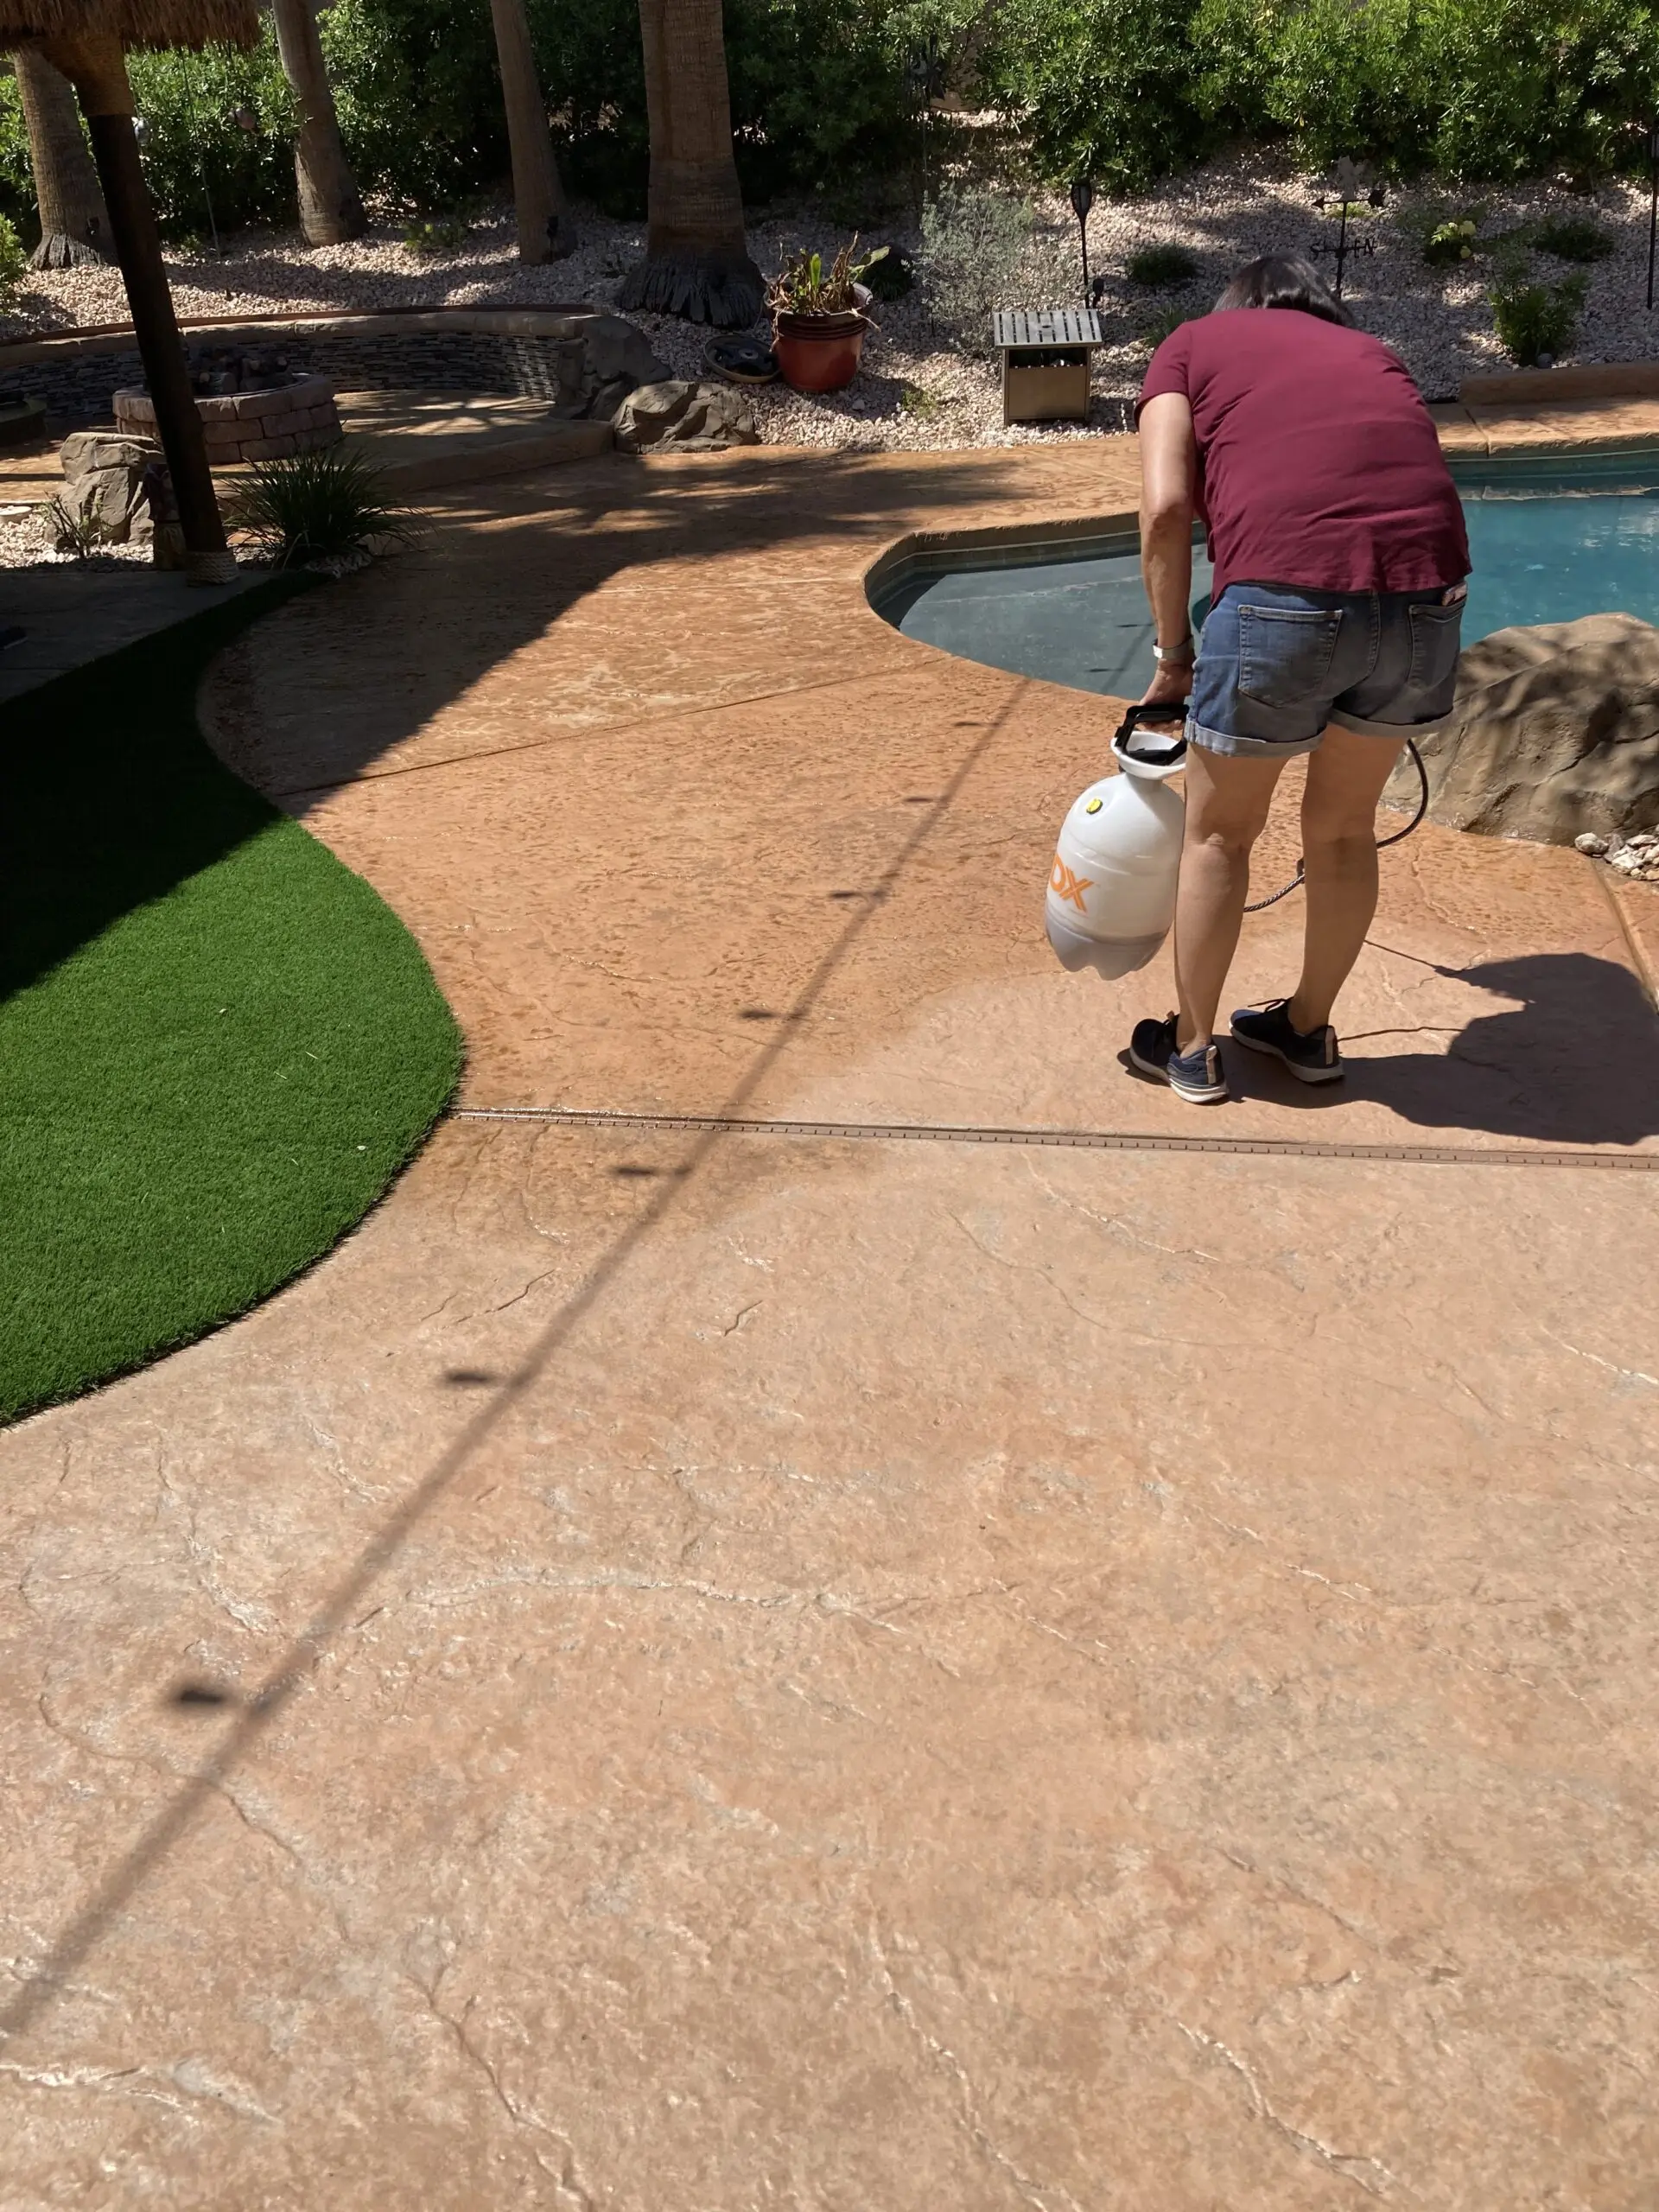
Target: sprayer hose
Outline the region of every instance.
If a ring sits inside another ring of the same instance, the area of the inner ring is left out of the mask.
[[[1430,798],[1426,769],[1422,758],[1414,741],[1408,739],[1406,744],[1417,772],[1420,787],[1418,804],[1410,822],[1402,829],[1377,842],[1376,849],[1380,851],[1402,841],[1417,829],[1426,814]],[[1262,911],[1289,895],[1301,885],[1304,878],[1304,857],[1299,855],[1294,876],[1290,882],[1267,898],[1247,905],[1243,911],[1248,913]]]

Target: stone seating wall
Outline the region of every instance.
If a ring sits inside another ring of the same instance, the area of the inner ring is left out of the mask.
[[[593,341],[605,332],[613,353],[620,318],[595,310],[431,310],[405,313],[195,322],[183,331],[187,346],[278,350],[293,372],[323,378],[336,391],[420,388],[542,399],[575,415],[585,412],[594,390],[616,374],[607,355],[595,364]],[[117,391],[143,385],[143,371],[130,330],[71,333],[0,346],[0,386],[41,399],[53,416],[73,421],[110,421]],[[643,335],[631,334],[648,353]]]

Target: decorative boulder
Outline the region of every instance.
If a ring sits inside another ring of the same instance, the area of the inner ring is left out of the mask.
[[[158,456],[158,448],[144,441],[98,431],[73,433],[63,443],[60,457],[67,485],[60,498],[62,506],[80,523],[89,525],[99,542],[115,544],[148,542],[150,519],[143,498],[144,471]],[[58,550],[70,550],[67,541]]]
[[[600,390],[626,378],[629,389],[656,384],[671,378],[671,368],[657,357],[644,333],[621,315],[598,315],[581,326],[586,379]]]
[[[1470,645],[1461,658],[1454,711],[1440,732],[1419,743],[1428,777],[1430,817],[1446,826],[1488,835],[1570,845],[1584,835],[1615,838],[1659,823],[1659,630],[1626,613],[1605,613],[1565,623],[1503,629]],[[1390,779],[1384,801],[1397,807],[1414,805],[1419,790],[1408,757]]]
[[[620,450],[635,453],[656,451],[711,451],[760,442],[759,431],[747,398],[733,387],[712,382],[663,381],[637,389],[624,400],[615,419],[616,442]]]

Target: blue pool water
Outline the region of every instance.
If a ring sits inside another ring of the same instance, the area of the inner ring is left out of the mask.
[[[873,594],[877,609],[906,634],[990,665],[1099,693],[1136,696],[1147,681],[1152,636],[1133,537],[1118,537],[931,554],[904,566]],[[1620,610],[1659,624],[1659,471],[1649,487],[1628,488],[1639,473],[1631,456],[1601,456],[1568,474],[1534,463],[1488,471],[1462,481],[1473,565],[1464,634],[1465,643],[1503,626],[1564,620],[1594,613]],[[1194,598],[1209,593],[1209,568],[1200,549],[1194,558]]]

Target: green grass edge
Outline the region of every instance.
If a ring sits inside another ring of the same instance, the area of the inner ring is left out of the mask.
[[[245,892],[250,879],[285,882],[301,905],[289,918],[303,937],[308,901],[316,901],[318,926],[335,929],[334,957],[367,948],[398,980],[396,1009],[417,1033],[418,1063],[378,1118],[361,1096],[351,1101],[360,1159],[352,1173],[327,1166],[262,1249],[251,1231],[238,1267],[211,1268],[203,1294],[149,1295],[156,1319],[123,1329],[106,1297],[101,1324],[91,1328],[87,1357],[77,1363],[49,1327],[31,1374],[30,1332],[5,1325],[0,1355],[0,1429],[137,1370],[239,1319],[308,1271],[362,1225],[423,1147],[452,1103],[465,1071],[464,1039],[416,940],[377,893],[303,828],[237,778],[208,747],[196,719],[196,690],[213,658],[264,615],[322,582],[311,575],[279,575],[20,696],[1,715],[0,765],[23,724],[23,741],[102,711],[159,666],[173,669],[171,693],[150,707],[170,726],[171,752],[181,789],[218,805],[228,820],[224,851],[158,898],[142,899],[0,1002],[0,1039],[21,1029],[56,996],[73,1005],[87,976],[109,965],[110,942],[123,931],[152,948],[179,922],[188,940],[194,902],[210,923],[227,885]],[[22,1109],[0,1139],[50,1150],[54,1128],[74,1121],[95,1084],[76,1046],[59,1074],[81,1077],[80,1090],[54,1092],[51,1067],[0,1071],[0,1097]],[[29,1284],[5,1283],[6,1261],[0,1254],[0,1313],[9,1325],[29,1302]],[[217,1164],[233,1199],[241,1195],[238,1170],[260,1166],[232,1145]],[[407,1057],[401,1032],[395,1052],[378,1040],[386,1065]],[[265,1144],[256,1103],[250,1145]],[[296,1151],[296,1166],[308,1144],[289,1132]],[[142,1205],[131,1226],[143,1239]],[[94,1024],[71,1024],[78,1037]]]

